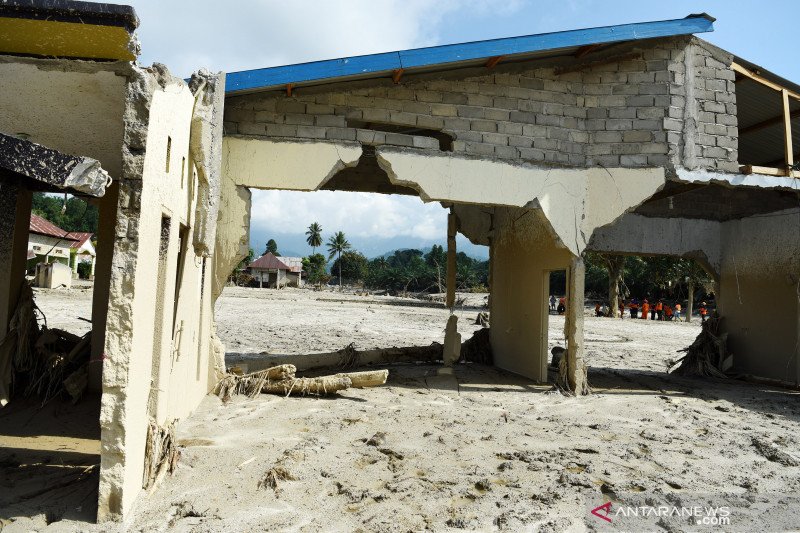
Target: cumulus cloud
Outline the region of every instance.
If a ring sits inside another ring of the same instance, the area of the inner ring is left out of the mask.
[[[501,4],[487,0],[359,0],[287,2],[275,0],[244,0],[233,2],[214,0],[195,0],[191,2],[173,2],[162,0],[129,0],[138,13],[141,23],[137,33],[142,44],[141,64],[164,63],[176,76],[187,77],[200,67],[227,72],[434,45],[440,43],[442,31],[448,29],[447,22],[467,14],[473,18],[511,13],[520,8],[520,0],[509,0]],[[418,198],[358,193],[253,191],[252,230],[284,233],[303,233],[308,224],[316,220],[328,231],[341,230],[352,236],[366,238],[407,237],[421,239],[440,239],[446,232],[446,212],[437,204],[423,204]]]
[[[326,233],[342,230],[348,235],[364,238],[387,238],[401,236],[429,240],[441,239],[446,233],[446,211],[438,204],[425,204],[415,197],[348,192],[320,191],[313,192],[271,191],[253,191],[253,206],[251,216],[251,223],[254,229],[260,229],[272,232],[294,234],[304,233],[308,225],[313,222],[320,222]]]
[[[131,0],[142,22],[138,31],[143,49],[141,61],[146,64],[156,61],[164,63],[177,75],[186,76],[202,65],[213,70],[235,71],[432,45],[437,44],[439,32],[445,17],[456,11],[470,10],[474,14],[490,13],[492,3],[487,0],[351,0],[343,1],[283,2],[275,0],[252,0],[232,2],[221,2],[217,0],[196,0],[192,2],[169,2],[162,0]],[[503,11],[516,9],[518,1],[503,4]]]

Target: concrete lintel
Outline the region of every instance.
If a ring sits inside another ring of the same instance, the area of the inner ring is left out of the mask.
[[[683,183],[698,184],[716,184],[734,187],[753,187],[793,191],[800,189],[800,179],[783,176],[773,176],[758,174],[735,174],[705,170],[691,170],[680,167],[675,169],[675,175],[671,180]]]
[[[432,154],[419,150],[379,147],[376,152],[379,165],[387,174],[392,183],[416,189],[423,201],[434,201],[473,205],[507,207],[534,207],[542,210],[560,242],[575,255],[581,255],[594,229],[611,223],[626,212],[632,210],[664,186],[666,172],[661,168],[632,169],[624,168],[555,168],[468,157],[452,154]]]
[[[720,222],[702,219],[664,218],[655,218],[630,213],[623,216],[613,224],[596,230],[586,248],[592,251],[640,255],[668,255],[696,259],[707,269],[712,276],[718,279],[721,265]]]
[[[0,133],[0,168],[19,174],[40,183],[43,187],[68,190],[101,198],[105,193],[106,187],[110,184],[111,178],[96,159],[69,155],[27,140]]]
[[[281,141],[268,139],[226,136],[223,142],[223,179],[231,180],[235,185],[263,189],[275,189],[305,191],[317,190],[342,169],[355,166],[363,153],[359,142],[321,142]]]

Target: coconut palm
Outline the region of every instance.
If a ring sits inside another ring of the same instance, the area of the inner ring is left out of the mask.
[[[317,222],[313,222],[308,228],[306,232],[307,237],[306,242],[307,240],[308,245],[312,247],[312,254],[316,254],[316,247],[322,246],[322,239],[321,234],[322,228]]]
[[[340,293],[342,289],[341,253],[350,249],[352,245],[347,241],[343,232],[339,230],[335,235],[330,237],[327,244],[329,255],[329,260],[338,255],[338,264]]]

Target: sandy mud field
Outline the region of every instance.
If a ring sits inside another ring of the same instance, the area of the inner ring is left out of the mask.
[[[332,397],[236,397],[227,404],[209,395],[192,416],[177,425],[181,456],[176,472],[141,500],[125,524],[95,525],[66,518],[47,525],[48,517],[29,508],[23,516],[1,516],[8,531],[197,531],[588,531],[773,531],[798,530],[800,503],[800,395],[797,391],[730,380],[680,378],[664,373],[665,361],[690,344],[699,332],[699,325],[586,317],[585,332],[591,396],[565,397],[540,384],[488,367],[474,364],[458,365],[453,375],[440,375],[434,365],[399,365],[390,367],[386,386],[348,390]],[[217,304],[218,332],[230,352],[251,357],[261,353],[300,354],[338,350],[352,342],[358,348],[424,345],[443,340],[447,311],[415,300],[286,289],[281,291],[229,288]],[[86,332],[91,305],[91,290],[66,292],[42,291],[36,294],[51,326]],[[716,525],[700,514],[632,517],[616,514],[627,504],[692,510],[702,501],[716,512]],[[486,295],[472,295],[459,313],[459,329],[468,337]],[[563,317],[550,318],[550,345],[563,344]],[[611,522],[597,516],[611,510]]]

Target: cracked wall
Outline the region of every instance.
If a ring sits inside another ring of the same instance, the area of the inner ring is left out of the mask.
[[[212,273],[211,260],[195,247],[195,228],[201,181],[198,168],[219,161],[221,145],[207,144],[209,137],[191,147],[192,127],[206,127],[195,119],[197,115],[214,117],[214,111],[202,107],[222,104],[210,91],[205,99],[197,84],[195,95],[182,80],[172,77],[161,64],[147,69],[135,69],[127,88],[123,177],[117,181],[113,255],[108,274],[109,286],[103,352],[101,423],[101,463],[98,520],[117,519],[131,510],[141,490],[148,419],[152,417],[161,425],[188,415],[209,391],[212,322],[211,303]],[[215,76],[207,75],[206,92],[218,87]],[[215,240],[214,227],[205,225],[206,239]],[[165,268],[158,268],[161,248],[165,247]],[[206,179],[214,180],[215,172],[207,167]],[[215,190],[219,184],[208,182],[208,191]],[[213,128],[213,120],[206,125]]]

